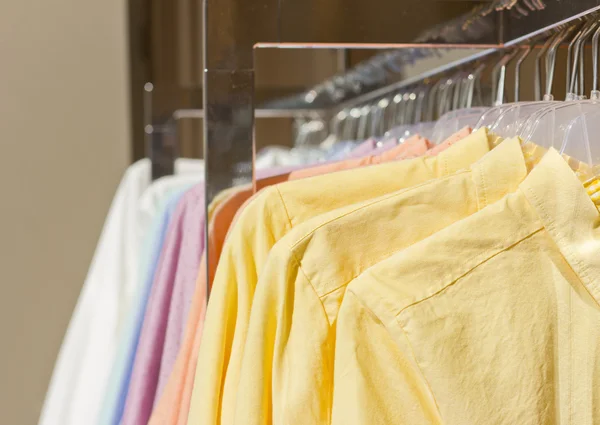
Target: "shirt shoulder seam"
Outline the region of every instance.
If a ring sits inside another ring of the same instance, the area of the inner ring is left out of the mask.
[[[273,186],[281,202],[282,207],[284,211],[289,224],[290,228],[293,228],[293,226],[290,214],[282,194],[277,185]]]
[[[406,340],[415,364],[425,383],[426,384],[434,403],[437,410],[437,414],[441,416],[441,410],[438,402],[432,387],[424,372],[422,367],[417,358],[413,345],[406,332],[403,326],[398,323]],[[397,316],[395,319],[397,320]]]
[[[438,409],[438,414],[441,414],[438,403],[432,388],[423,371],[416,357],[413,346],[404,329],[398,322],[396,317],[393,318],[398,324],[410,348],[410,353],[414,360],[415,364],[424,380],[437,409]],[[373,316],[386,328],[385,321],[363,301],[363,299],[350,288],[347,291],[348,293],[353,295],[363,308],[364,308]],[[388,333],[390,332],[388,329]]]
[[[504,243],[498,247],[491,250],[493,253],[486,252],[485,255],[477,255],[465,262],[468,266],[464,272],[459,272],[460,274],[455,278],[449,280],[433,293],[428,295],[425,295],[405,306],[396,314],[397,318],[407,310],[419,304],[442,294],[450,287],[456,284],[464,277],[471,272],[500,254],[521,243],[525,240],[542,231],[545,227],[541,226],[533,230],[529,230],[508,244]],[[472,265],[468,264],[476,263]]]
[[[357,211],[365,209],[386,201],[402,194],[407,194],[432,183],[435,180],[445,180],[460,175],[470,173],[471,170],[465,169],[451,175],[435,178],[423,182],[417,185],[402,189],[395,190],[394,192],[372,199],[366,204],[359,203],[355,208],[345,213],[332,218],[307,232],[304,236],[300,237],[292,246],[292,249],[294,249],[305,240],[321,228],[349,215],[353,214]]]
[[[301,263],[297,257],[293,249],[290,249],[290,253],[293,260],[297,265],[300,272],[308,283],[311,289],[314,293],[328,322],[329,322],[329,318],[326,310],[321,296],[319,296],[318,292],[315,287],[313,283],[304,270]]]

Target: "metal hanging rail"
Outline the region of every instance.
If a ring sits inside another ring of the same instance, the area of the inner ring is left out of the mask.
[[[178,129],[178,122],[187,119],[205,119],[204,109],[192,108],[180,108],[166,114],[156,113],[153,109],[153,97],[155,89],[154,85],[148,82],[144,85],[143,98],[143,106],[145,145],[146,156],[152,159],[152,178],[154,179],[173,174],[175,161],[179,154],[179,148],[181,144],[180,135]],[[260,109],[254,111],[255,118],[259,119],[290,118],[329,118],[333,111],[314,109]]]
[[[501,48],[490,48],[478,52],[461,59],[457,60],[436,68],[430,70],[420,75],[397,82],[373,91],[349,100],[337,106],[335,110],[341,110],[350,108],[373,101],[379,98],[417,83],[425,79],[440,75],[469,63],[476,61],[499,51]]]
[[[352,25],[329,25],[322,2],[315,0],[292,1],[264,0],[249,2],[242,0],[205,0],[204,44],[205,66],[204,75],[205,147],[207,166],[207,192],[209,201],[221,190],[232,185],[232,172],[236,163],[250,161],[253,154],[252,144],[254,124],[254,72],[253,49],[263,47],[296,48],[316,47],[415,48],[475,47],[487,49],[465,60],[473,60],[497,49],[513,45],[544,31],[599,9],[600,0],[582,0],[565,2],[556,0],[544,0],[545,8],[517,18],[513,14],[493,11],[482,17],[486,31],[470,31],[465,26],[465,19],[460,17],[451,23],[437,27],[437,33],[429,31],[415,43],[403,40],[397,25],[390,32],[386,31],[386,18],[372,11],[390,6],[390,2],[372,1],[359,24],[351,11],[352,7],[365,4],[362,0],[345,0],[340,8],[339,14],[347,14]],[[432,1],[425,1],[402,5],[405,18],[418,17],[420,21],[431,19]],[[343,107],[362,102],[411,83],[410,79],[365,95],[341,105]],[[451,5],[461,11],[471,8],[464,2],[456,2]],[[458,65],[460,61],[430,72],[432,75]],[[249,174],[246,178],[249,182],[253,177]]]
[[[407,34],[406,25],[398,25],[398,21],[418,22],[421,27],[435,27],[443,13],[460,16],[472,8],[470,2],[434,2],[427,0],[412,2],[373,0],[367,3],[362,0],[329,0],[325,6],[322,0],[205,0],[203,33],[204,53],[203,99],[204,121],[204,141],[207,205],[222,190],[232,186],[236,182],[253,180],[253,170],[249,170],[241,177],[235,164],[252,162],[254,155],[254,48],[267,47],[363,47],[399,48],[414,47],[414,34]],[[458,19],[427,33],[419,39],[417,45],[424,48],[463,47],[483,47],[495,49],[513,45],[551,27],[597,10],[600,6],[600,0],[542,0],[544,8],[523,16],[501,11],[491,11],[483,18],[487,25],[477,26],[487,31],[469,31],[464,20]]]
[[[334,110],[341,110],[353,107],[370,102],[398,90],[408,87],[428,78],[443,74],[451,70],[475,61],[506,48],[516,46],[540,35],[546,34],[557,28],[565,25],[592,13],[600,11],[600,6],[596,6],[559,21],[550,24],[542,28],[510,41],[499,46],[479,51],[466,57],[433,69],[417,76],[394,83],[349,100],[338,105]]]

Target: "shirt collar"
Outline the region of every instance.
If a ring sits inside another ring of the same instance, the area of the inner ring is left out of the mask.
[[[475,163],[471,166],[473,179],[475,183],[480,209],[500,199],[508,193],[516,191],[520,183],[527,177],[527,169],[524,156],[521,147],[520,139],[514,138],[505,140]],[[488,135],[486,135],[486,143],[488,139]]]
[[[388,162],[400,158],[405,158],[414,155],[423,155],[431,146],[428,141],[419,135],[416,135],[406,140],[404,143],[398,145],[391,149],[383,152],[374,158],[374,163]]]
[[[486,127],[472,133],[463,139],[457,142],[444,151],[439,153],[437,157],[439,161],[443,164],[446,175],[454,173],[464,167],[459,164],[473,163],[489,152],[491,147],[495,145],[500,137],[488,132]]]
[[[550,149],[535,168],[530,172],[528,177],[521,183],[520,188],[536,211],[546,229],[572,268],[578,275],[587,289],[600,305],[600,215],[596,206],[590,196],[594,194],[587,191],[570,167],[555,149]],[[593,186],[590,190],[596,190]]]

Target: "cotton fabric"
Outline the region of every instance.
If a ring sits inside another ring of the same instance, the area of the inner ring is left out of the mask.
[[[398,253],[368,270],[350,284],[338,317],[334,375],[333,424],[528,424],[594,424],[600,422],[600,326],[600,255],[599,212],[591,197],[597,198],[597,187],[588,193],[566,163],[552,148],[514,192],[467,218]]]
[[[104,396],[100,417],[98,423],[102,425],[117,425],[121,422],[132,370],[147,304],[163,244],[171,217],[186,188],[175,193],[158,208],[159,212],[153,222],[142,246],[140,279],[142,279],[138,290],[138,294],[134,297],[137,301],[132,307],[128,321],[125,325],[125,329],[118,345],[118,351],[115,361],[112,366],[108,386]]]
[[[348,153],[347,158],[359,158],[368,155],[372,154],[378,149],[378,144],[377,140],[373,138],[370,138],[365,141],[361,143]]]
[[[211,254],[208,265],[202,260],[186,331],[179,354],[163,395],[157,402],[150,421],[151,425],[177,424],[186,425],[196,367],[197,360],[204,320],[207,280],[207,268],[210,276],[214,276],[217,262],[220,256],[225,238],[232,222],[236,222],[238,214],[243,210],[250,200],[252,191],[250,187],[233,189],[230,194],[216,210],[209,226],[209,246]],[[287,174],[274,175],[266,170],[259,170],[259,177],[268,176],[268,178],[260,178],[256,183],[258,190],[284,181],[288,179],[294,180],[322,173],[328,173],[341,169],[356,166],[356,161],[351,160],[347,162],[327,164],[308,168],[301,173],[292,170]],[[416,137],[408,146],[391,155],[388,160],[403,158],[430,146],[429,142]],[[429,154],[437,154],[452,145],[447,141],[425,152]],[[471,129],[463,130],[452,137],[452,142],[469,134]],[[366,162],[382,162],[381,159],[371,159]],[[396,142],[389,149],[396,147]]]
[[[290,173],[290,179],[299,179],[339,171],[351,169],[368,165],[379,164],[396,159],[423,155],[426,151],[434,146],[431,142],[418,135],[415,135],[403,143],[398,145],[391,149],[383,152],[377,155],[371,155],[359,158],[353,158],[345,160],[297,170]]]
[[[147,231],[162,199],[170,193],[172,179],[162,179],[151,185],[151,163],[147,158],[130,166],[123,176],[112,203],[89,270],[58,356],[39,420],[39,425],[78,425],[98,420],[114,361],[118,352],[118,343],[126,324],[139,281],[139,260],[143,236]],[[185,172],[195,169],[201,177],[203,167],[202,162],[197,161],[180,165]],[[139,200],[148,187],[152,189],[143,203]],[[176,185],[188,184],[177,179]],[[197,181],[200,177],[190,176]]]
[[[284,183],[266,188],[243,210],[227,238],[216,273],[208,309],[199,352],[189,413],[188,424],[231,423],[235,405],[236,391],[254,288],[271,249],[290,229],[313,217],[332,210],[399,190],[451,172],[470,164],[490,149],[483,129],[475,139],[479,141],[472,144],[463,144],[469,149],[463,149],[457,145],[441,153],[438,157],[394,162]],[[483,152],[473,148],[478,145]]]
[[[407,247],[468,216],[517,188],[526,175],[525,161],[518,138],[504,142],[467,169],[371,200],[326,213],[294,228],[274,246],[258,282],[254,296],[240,375],[234,423],[243,424],[329,424],[333,383],[333,362],[337,316],[348,283],[366,269],[385,259],[393,253]],[[495,143],[482,132],[475,136],[490,144]],[[261,390],[257,390],[257,384],[265,385]]]
[[[178,204],[168,229],[145,314],[122,419],[122,425],[147,424],[153,408],[155,398],[161,381],[171,369],[178,351],[185,321],[188,313],[200,261],[204,247],[204,219],[205,211],[204,184],[199,184],[185,193]]]

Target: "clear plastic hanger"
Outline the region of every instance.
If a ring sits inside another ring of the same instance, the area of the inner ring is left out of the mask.
[[[472,127],[477,124],[480,117],[488,108],[486,107],[472,107],[475,87],[485,65],[479,64],[473,72],[461,73],[455,84],[452,109],[438,119],[433,129],[431,136],[431,140],[435,143],[440,143],[456,132],[467,126]]]
[[[556,52],[558,47],[568,36],[572,32],[573,26],[560,32],[555,36],[550,39],[550,47],[546,50],[545,67],[546,71],[545,92],[543,97],[544,101],[524,102],[516,102],[507,106],[499,112],[498,116],[492,125],[490,125],[490,130],[503,137],[511,137],[517,134],[529,116],[547,106],[553,102],[552,90],[554,77],[554,72],[556,61]],[[515,72],[515,98],[518,98],[520,65],[518,62]],[[535,74],[536,86],[541,86],[541,74],[536,70]],[[522,61],[527,56],[524,54],[518,59]],[[538,54],[536,61],[542,58]],[[527,52],[532,48],[530,47],[524,51]]]
[[[571,79],[576,77],[578,53],[574,56],[573,63],[571,60],[573,52],[578,52],[581,45],[581,40],[587,36],[588,30],[594,26],[596,22],[587,22],[577,32],[569,44],[567,51],[567,69],[566,76],[567,96],[566,100],[571,100],[575,99],[575,95],[571,91],[571,87],[575,81]],[[546,96],[548,103],[537,103],[540,107],[533,110],[526,119],[522,119],[516,129],[519,136],[526,140],[530,140],[533,129],[537,124],[537,120],[548,111],[557,106],[564,105],[564,102],[553,102],[551,96]],[[553,71],[554,65],[548,70],[552,71],[547,75],[553,76]],[[555,55],[551,59],[555,61]],[[525,116],[525,113],[520,116]],[[537,143],[542,142],[538,140]]]
[[[436,122],[431,139],[434,143],[438,144],[442,142],[452,135],[465,127],[474,127],[477,123],[482,114],[490,108],[484,107],[474,107],[476,108],[460,109],[446,113]]]
[[[413,90],[409,93],[405,94],[405,98],[406,100],[403,118],[403,122],[406,124],[413,124],[413,118],[416,107],[417,99],[417,95]]]
[[[367,139],[368,135],[369,122],[371,115],[372,105],[363,105],[360,109],[360,116],[358,119],[358,124],[357,129],[356,136],[354,140],[363,140]]]
[[[452,87],[454,83],[453,77],[445,78],[442,84],[439,89],[439,100],[436,105],[437,107],[437,116],[440,117],[442,116],[451,109],[451,101],[450,94]]]
[[[492,107],[488,108],[480,117],[475,127],[477,129],[484,127],[489,127],[495,121],[499,114],[507,106],[501,105],[494,105],[496,102],[498,91],[500,72],[500,68],[508,63],[507,59],[513,57],[514,52],[511,51],[503,55],[494,67],[492,71]]]
[[[369,137],[377,137],[381,136],[384,132],[386,128],[387,120],[387,111],[391,102],[389,98],[383,97],[377,101],[375,105],[371,108],[371,112],[372,116],[370,122]]]
[[[394,99],[396,102],[396,108],[394,112],[394,121],[395,125],[405,125],[405,111],[408,106],[409,97],[408,93],[404,92],[405,93],[400,93],[395,96]]]
[[[577,77],[579,69],[585,64],[580,60],[585,42],[593,32],[598,30],[598,23],[593,21],[591,25],[586,24],[581,36],[577,39],[573,53],[573,66],[570,79],[570,91],[568,95],[568,101],[547,107],[537,115],[533,123],[524,136],[525,140],[530,140],[536,143],[543,143],[547,146],[559,147],[564,152],[578,159],[578,155],[588,155],[591,151],[591,145],[588,130],[588,121],[584,115],[600,111],[600,93],[593,92],[590,100],[569,100],[582,98],[582,93],[574,93],[577,89]],[[580,91],[583,86],[582,75],[580,74]],[[583,129],[577,132],[576,128]],[[598,65],[596,60],[594,66]]]
[[[421,87],[417,93],[417,97],[415,111],[415,123],[420,123],[423,121],[424,111],[425,113],[426,100],[428,92],[426,87]]]
[[[562,146],[560,146],[560,153],[565,154],[591,167],[600,163],[600,147],[597,142],[593,143],[592,136],[597,135],[600,130],[600,102],[593,111],[583,112],[569,123],[564,130],[564,136]]]
[[[592,141],[591,135],[596,136],[600,131],[600,91],[598,91],[598,51],[600,35],[600,25],[597,26],[592,38],[592,55],[593,77],[593,84],[589,102],[580,102],[579,105],[586,109],[588,105],[593,110],[585,112],[581,110],[582,114],[574,118],[565,129],[562,146],[560,148],[560,152],[579,160],[591,167],[600,163],[600,146]],[[584,71],[583,46],[580,51],[580,62],[579,66],[580,74],[580,81],[583,80]],[[580,90],[585,85],[581,84]]]
[[[542,48],[536,56],[534,74],[535,72],[534,87],[534,101],[542,101],[542,90],[541,77],[542,73],[541,66],[541,59],[545,56],[547,52],[552,46],[555,40],[560,37],[560,32],[554,36],[549,38],[548,42],[544,44]]]
[[[494,68],[492,76],[493,80],[493,86],[492,93],[494,101],[493,102],[493,106],[502,106],[504,103],[505,95],[505,91],[506,69],[509,63],[516,57],[518,53],[518,49],[513,49],[505,54]]]
[[[400,144],[410,137],[416,134],[420,134],[426,137],[431,131],[432,123],[427,122],[423,122],[423,118],[429,113],[428,108],[430,103],[434,104],[435,95],[440,92],[436,89],[442,84],[437,84],[428,90],[424,86],[415,88],[406,92],[396,94],[392,101],[393,108],[389,115],[393,118],[388,121],[388,129],[384,135],[384,139],[396,138]]]
[[[400,120],[397,121],[395,126],[384,133],[384,138],[388,139],[393,138],[397,139],[400,144],[410,137],[416,134],[422,134],[427,128],[428,123],[421,121],[423,104],[423,97],[427,95],[421,90],[403,94],[404,103],[404,107],[402,111],[400,111]]]
[[[398,125],[398,113],[399,105],[402,101],[402,94],[396,93],[392,98],[391,102],[388,108],[389,120],[389,129],[397,125]]]
[[[523,49],[522,53],[518,57],[515,66],[514,103],[519,102],[520,96],[520,83],[521,67],[524,60],[528,57],[531,52],[533,47],[532,45],[528,45]]]
[[[446,82],[443,78],[436,82],[428,93],[427,106],[427,110],[426,121],[431,122],[437,118],[437,114],[438,110],[437,108],[438,102],[436,101],[437,97],[440,92],[442,85]]]
[[[478,128],[487,127],[496,131],[501,125],[506,127],[506,122],[513,122],[513,117],[530,113],[531,107],[528,107],[529,111],[521,113],[521,108],[525,105],[531,105],[537,102],[520,102],[516,103],[503,105],[498,105],[490,109],[483,114],[476,126]],[[534,87],[541,88],[541,78],[539,70],[539,62],[544,54],[549,50],[558,45],[556,41],[562,39],[563,33],[560,32],[555,35],[547,39],[538,55],[536,55],[536,69],[534,75]],[[531,50],[530,48],[525,50],[524,54],[519,57],[515,71],[516,90],[520,90],[520,66]],[[541,106],[538,102],[536,109]]]
[[[474,88],[475,75],[472,71],[471,73],[463,74],[456,84],[455,95],[453,105],[453,110],[445,113],[437,122],[433,130],[432,137],[432,141],[437,144],[442,142],[455,133],[467,126],[472,127],[477,124],[480,117],[488,108],[486,107],[472,107],[472,91]],[[481,68],[479,66],[475,72]]]
[[[355,140],[358,130],[358,123],[361,116],[361,112],[360,108],[354,107],[348,111],[348,115],[344,122],[342,129],[342,136],[340,140]]]

